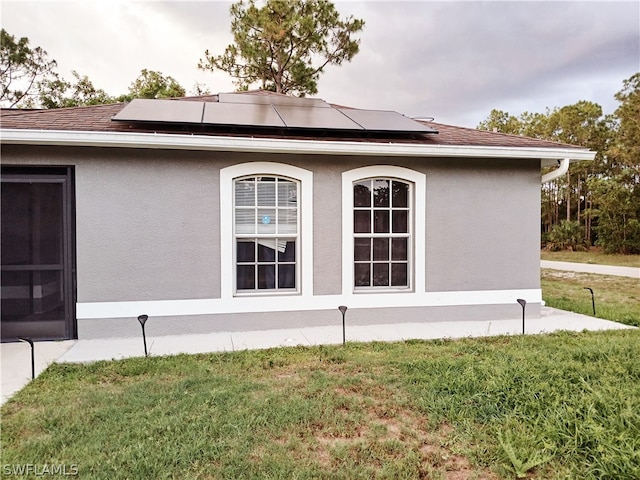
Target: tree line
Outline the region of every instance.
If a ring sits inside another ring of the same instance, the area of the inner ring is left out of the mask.
[[[613,114],[604,115],[600,105],[587,101],[580,101],[572,105],[547,110],[543,113],[525,112],[517,117],[500,110],[492,110],[487,118],[478,125],[479,129],[543,139],[586,147],[597,153],[593,162],[580,162],[573,164],[565,176],[542,186],[541,199],[541,226],[543,247],[554,250],[585,250],[593,246],[601,246],[606,253],[640,254],[640,71],[624,81],[620,91],[614,95],[619,104]]]

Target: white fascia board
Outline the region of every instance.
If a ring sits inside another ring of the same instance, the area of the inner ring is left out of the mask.
[[[540,159],[543,167],[553,165],[557,159],[568,158],[572,161],[593,160],[596,153],[588,150],[565,148],[508,147],[439,145],[304,140],[171,134],[40,130],[17,129],[0,129],[0,143],[7,144],[81,146],[191,150],[267,153],[288,153],[303,154],[423,157],[507,158]]]

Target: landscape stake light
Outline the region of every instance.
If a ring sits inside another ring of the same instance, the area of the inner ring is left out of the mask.
[[[345,315],[347,310],[347,306],[343,306],[345,305],[337,307],[342,314],[343,337],[343,347],[346,343],[345,322]]]
[[[138,320],[142,328],[142,331],[143,339],[145,356],[148,356],[146,340],[145,328],[145,324],[148,319],[148,315],[144,314],[138,316]]]
[[[18,337],[19,340],[25,342],[29,344],[31,348],[31,365],[32,379],[35,379],[35,364],[34,347],[34,343],[32,339],[27,337]]]
[[[596,316],[596,312],[594,294],[593,289],[589,287],[582,287],[585,289],[589,290],[591,294],[592,304],[593,311],[593,315],[594,317]]]
[[[525,334],[525,314],[526,300],[522,299],[517,299],[517,301],[522,307],[522,334]]]

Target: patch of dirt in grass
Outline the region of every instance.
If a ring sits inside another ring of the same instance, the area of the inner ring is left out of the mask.
[[[431,478],[434,471],[446,480],[489,479],[497,478],[492,472],[473,466],[466,457],[453,452],[447,443],[454,429],[446,424],[440,426],[435,430],[428,430],[426,419],[407,408],[399,408],[393,400],[394,396],[393,392],[388,390],[375,392],[375,396],[364,395],[352,389],[336,388],[334,394],[348,396],[352,402],[355,398],[365,414],[365,421],[352,432],[347,435],[337,435],[320,427],[313,435],[317,442],[316,457],[320,464],[327,467],[331,466],[335,450],[344,448],[353,449],[366,449],[382,442],[394,441],[402,445],[404,450],[418,452],[424,478]],[[385,457],[378,460],[384,461]]]

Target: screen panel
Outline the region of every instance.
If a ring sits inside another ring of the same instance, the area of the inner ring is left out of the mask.
[[[173,123],[201,123],[205,102],[199,101],[180,101],[160,99],[134,99],[117,114],[112,119],[118,121],[154,122]]]

